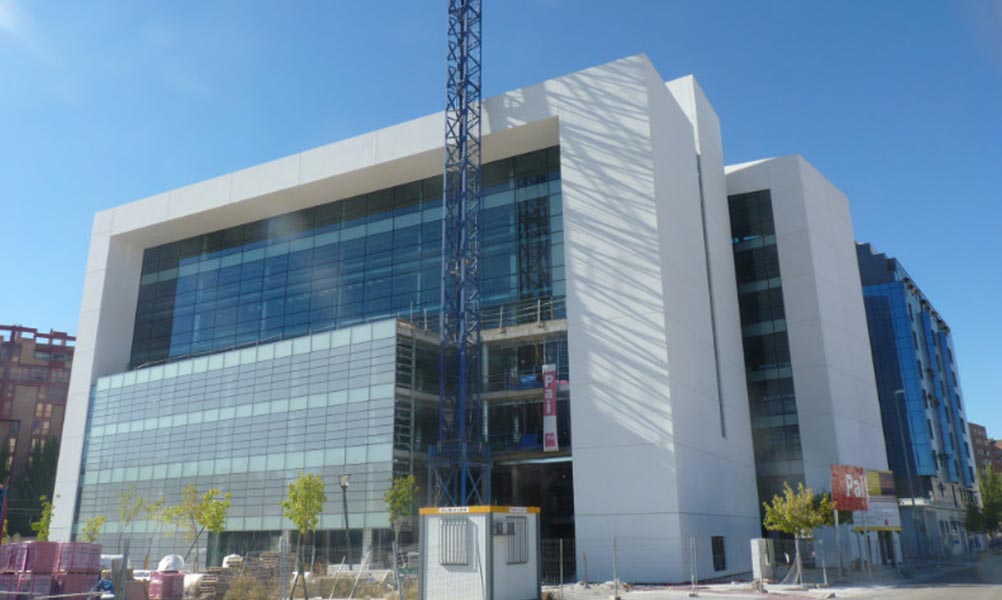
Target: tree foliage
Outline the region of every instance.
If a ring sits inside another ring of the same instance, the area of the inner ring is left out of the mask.
[[[131,484],[130,487],[122,491],[119,497],[118,511],[118,546],[119,552],[121,552],[124,535],[130,530],[133,523],[142,512],[146,504],[146,500],[142,496],[137,493],[135,484]]]
[[[292,521],[299,533],[303,536],[317,528],[320,514],[327,499],[323,479],[317,474],[300,472],[295,480],[288,487],[288,497],[281,503],[285,516]]]
[[[1002,530],[1002,474],[996,473],[988,464],[980,475],[980,489],[983,508],[979,511],[981,515],[980,530],[992,533]]]
[[[59,450],[59,440],[54,436],[49,436],[44,441],[33,448],[29,456],[29,462],[21,486],[26,495],[33,498],[42,495],[49,495],[53,494]]]
[[[831,510],[825,513],[826,519],[823,525],[834,527],[835,523],[834,512],[834,502],[830,500],[830,495],[827,491],[819,494],[815,494],[813,498],[814,503],[817,510],[821,511],[825,505],[823,504],[826,499],[831,502]],[[838,510],[839,519],[838,522],[842,525],[853,523],[853,511]]]
[[[188,484],[182,490],[181,503],[170,508],[168,514],[168,519],[177,525],[177,529],[183,532],[185,540],[192,544],[185,558],[189,555],[193,548],[195,552],[194,570],[198,569],[200,554],[198,543],[202,534],[206,531],[217,534],[222,533],[225,529],[225,520],[226,514],[231,504],[231,493],[222,493],[219,489],[213,488],[203,493],[200,492],[195,484]]]
[[[177,526],[176,516],[172,506],[167,505],[165,497],[161,497],[154,501],[147,501],[142,508],[147,520],[154,524],[154,528],[153,535],[148,536],[147,548],[144,558],[143,569],[148,569],[151,555],[153,542],[156,536],[162,532],[168,537],[174,536]]]
[[[799,483],[796,492],[785,481],[783,496],[775,495],[770,503],[764,503],[765,513],[764,526],[769,530],[790,534],[799,539],[811,538],[814,530],[832,522],[834,507],[828,493],[823,494],[816,500],[812,490]]]
[[[980,506],[973,499],[969,498],[966,502],[965,523],[965,529],[970,532],[975,533],[985,532],[987,529],[984,514]]]
[[[47,496],[44,495],[39,498],[41,505],[41,514],[38,520],[29,525],[39,541],[48,541],[51,521],[53,513],[53,503],[48,500]]]
[[[81,540],[88,543],[95,543],[99,538],[101,530],[108,520],[104,515],[96,515],[85,522],[81,530]]]
[[[293,585],[293,591],[297,584],[302,581],[304,597],[309,598],[305,580],[302,576],[303,568],[303,544],[305,536],[310,532],[316,530],[319,522],[319,516],[327,499],[324,481],[318,474],[300,472],[297,477],[288,487],[288,497],[280,503],[285,516],[292,521],[299,533],[297,548],[297,556],[299,567]]]
[[[395,540],[399,543],[399,535],[403,526],[411,515],[418,492],[417,482],[413,474],[393,478],[392,482],[384,497],[389,513],[390,521],[394,531]]]
[[[58,439],[50,435],[41,443],[34,446],[29,455],[25,472],[13,482],[8,500],[10,507],[18,509],[8,511],[9,527],[11,532],[26,535],[33,531],[30,526],[40,518],[42,508],[38,503],[38,498],[43,495],[48,498],[53,496],[59,449]],[[14,453],[20,455],[19,447]]]

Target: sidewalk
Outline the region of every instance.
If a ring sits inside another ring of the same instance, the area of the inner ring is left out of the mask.
[[[805,572],[806,586],[770,584],[765,585],[768,595],[756,590],[751,582],[745,581],[731,583],[703,584],[696,589],[699,598],[726,598],[730,600],[747,600],[777,597],[786,600],[817,600],[830,597],[849,597],[926,580],[957,570],[969,568],[983,558],[984,554],[974,554],[950,559],[934,560],[902,565],[902,575],[898,575],[896,567],[879,567],[870,579],[857,572],[851,572],[844,577],[836,577],[836,569],[829,569],[829,587],[820,586],[823,577],[820,571]],[[585,585],[581,583],[564,585],[562,589],[558,586],[544,586],[544,598],[556,600],[608,600],[614,597],[616,587],[610,582]],[[680,600],[690,598],[691,587],[687,585],[644,585],[634,586],[620,584],[619,595],[622,600]]]
[[[959,570],[969,569],[985,557],[985,553],[971,553],[955,557],[913,562],[901,565],[900,576],[896,567],[882,566],[876,567],[873,575],[869,577],[857,571],[852,571],[841,577],[836,575],[837,569],[829,570],[829,586],[823,587],[815,583],[806,583],[807,590],[801,590],[799,586],[785,586],[774,584],[766,586],[770,594],[807,593],[812,598],[824,598],[831,592],[835,592],[837,597],[849,597],[878,590],[894,588],[911,583],[920,583]],[[812,571],[809,576],[811,582],[820,581],[820,575]],[[805,572],[805,580],[809,579]]]

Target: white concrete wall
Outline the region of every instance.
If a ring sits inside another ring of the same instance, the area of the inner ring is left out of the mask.
[[[697,551],[697,573],[704,577],[751,571],[748,540],[761,534],[739,310],[737,296],[719,118],[694,77],[688,76],[668,82],[667,87],[693,126],[701,170],[703,236],[705,240],[715,337],[715,351],[718,362],[719,391],[715,385],[712,397],[691,405],[685,404],[676,409],[676,417],[686,425],[678,435],[679,481],[683,514],[682,531],[683,545],[691,537],[695,538]],[[726,570],[713,572],[711,536],[725,536]],[[728,493],[720,495],[715,478],[729,482]],[[723,436],[716,404],[723,407]],[[713,355],[700,358],[711,368]],[[703,373],[710,383],[714,383],[714,373]],[[705,274],[698,286],[706,287]],[[707,260],[695,261],[707,267]],[[683,255],[689,257],[695,252],[690,250]],[[689,570],[687,554],[685,570]]]
[[[850,464],[876,470],[888,468],[857,261],[849,206],[846,196],[800,156],[793,155],[727,167],[728,194],[770,189],[773,209],[807,485],[818,491],[830,489],[830,464]]]
[[[560,116],[561,160],[567,275],[567,313],[570,371],[576,544],[580,565],[586,552],[589,557],[589,576],[597,580],[612,578],[611,540],[618,538],[619,576],[628,580],[666,580],[681,571],[673,404],[676,397],[669,371],[664,262],[659,216],[665,196],[694,194],[691,152],[685,165],[671,165],[677,172],[656,173],[652,137],[650,89],[646,59],[633,58],[562,78]],[[676,144],[682,148],[691,147],[692,131],[685,131]],[[674,118],[685,120],[676,107]]]

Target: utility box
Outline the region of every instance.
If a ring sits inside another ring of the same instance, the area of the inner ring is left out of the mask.
[[[470,506],[466,507],[433,507],[420,509],[420,599],[425,600],[537,600],[541,597],[540,564],[539,507]]]
[[[776,566],[773,559],[774,555],[774,543],[772,539],[764,538],[751,539],[751,548],[753,572],[753,578],[764,583],[776,581]]]

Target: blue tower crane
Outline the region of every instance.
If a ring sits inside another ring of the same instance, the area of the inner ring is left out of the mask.
[[[481,379],[481,288],[480,265],[482,216],[481,136],[481,32],[482,0],[449,0],[448,15],[447,92],[445,118],[441,307],[440,320],[440,399],[438,444],[430,451],[430,474],[434,504],[456,506],[488,504],[490,497],[490,455],[486,440],[480,395]]]

